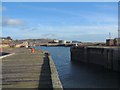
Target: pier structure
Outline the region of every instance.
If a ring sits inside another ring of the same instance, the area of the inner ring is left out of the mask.
[[[119,56],[120,52],[120,48],[116,47],[105,47],[93,46],[89,46],[77,47],[73,46],[75,47],[71,47],[70,51],[71,53],[71,61],[81,62],[89,64],[92,63],[90,64],[100,65],[104,67],[105,68],[116,71],[120,71],[120,54]]]
[[[13,89],[26,89],[39,90],[46,88],[51,90],[55,90],[56,88],[60,88],[58,89],[62,90],[62,85],[58,76],[58,74],[56,68],[52,59],[49,53],[44,51],[35,50],[35,52],[33,53],[31,53],[31,49],[21,48],[10,48],[6,49],[3,49],[3,51],[11,53],[13,53],[15,54],[1,59],[2,61],[2,90]]]

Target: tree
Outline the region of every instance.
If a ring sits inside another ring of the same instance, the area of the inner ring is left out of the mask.
[[[7,39],[11,40],[13,39],[9,36],[8,35]]]

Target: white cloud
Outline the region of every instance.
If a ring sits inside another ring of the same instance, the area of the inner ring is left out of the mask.
[[[86,26],[88,25],[84,26],[75,25],[69,26],[47,26],[41,25],[40,28],[39,26],[37,31],[50,32],[61,33],[65,34],[64,33],[68,34],[66,33],[76,33],[83,34],[87,33],[96,34],[100,33],[113,32],[113,33],[117,31],[118,31],[118,26],[116,25],[111,25],[101,26],[103,25],[95,26]]]
[[[18,26],[23,24],[23,21],[18,19],[7,18],[3,18],[2,23],[3,26]]]
[[[70,26],[48,26],[40,24],[41,25],[36,25],[36,28],[35,27],[27,27],[22,29],[16,28],[18,29],[14,28],[9,28],[10,27],[6,28],[9,30],[3,30],[5,32],[9,32],[9,35],[14,36],[15,34],[15,36],[23,39],[26,38],[48,38],[61,39],[72,40],[87,41],[105,41],[109,36],[109,32],[111,32],[111,34],[112,38],[117,37],[118,33],[118,28],[117,24],[116,26],[113,25],[112,27],[111,25],[107,26],[76,26],[78,25]],[[10,29],[11,29],[13,30],[11,32]],[[33,30],[34,28],[36,29],[34,30]]]
[[[25,37],[29,36],[28,37],[28,38],[31,37],[29,38],[36,37],[36,38],[38,37],[45,38],[43,37],[50,38],[65,39],[66,39],[70,40],[68,39],[80,40],[78,39],[83,40],[98,40],[96,39],[103,41],[109,36],[109,31],[114,39],[114,37],[117,37],[118,33],[118,26],[116,25],[98,26],[81,26],[77,25],[67,26],[50,26],[39,24],[41,25],[37,25],[34,31],[33,26],[31,29],[30,27],[23,30],[22,29],[20,30],[23,34],[23,32],[27,34],[24,35],[28,35],[26,36]]]

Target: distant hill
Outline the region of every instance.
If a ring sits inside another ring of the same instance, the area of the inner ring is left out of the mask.
[[[30,42],[43,43],[47,43],[53,41],[53,39],[24,39],[22,40],[18,40],[19,42],[23,41],[22,42],[26,41]]]

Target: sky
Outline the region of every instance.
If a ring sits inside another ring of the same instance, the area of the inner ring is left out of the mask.
[[[10,36],[14,39],[19,39],[38,38],[42,38],[59,39],[70,40],[87,41],[91,41],[95,42],[100,41],[105,41],[107,37],[108,39],[109,37],[109,32],[111,33],[111,37],[113,38],[118,37],[118,3],[116,2],[3,2],[0,8],[0,12],[2,12],[2,36]]]

